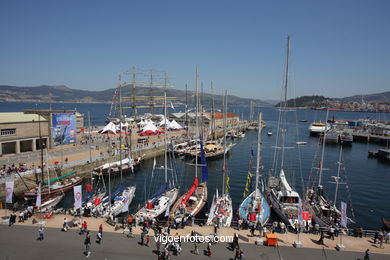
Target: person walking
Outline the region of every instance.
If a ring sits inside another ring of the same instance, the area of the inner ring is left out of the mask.
[[[159,240],[156,242],[157,255],[160,255],[161,243]]]
[[[365,252],[364,259],[365,260],[370,260],[370,253],[368,248]]]
[[[38,230],[38,237],[39,235],[38,240],[43,241],[44,237],[44,229],[42,225]]]
[[[149,246],[150,241],[150,237],[148,234],[146,237],[146,244],[145,244],[148,248]]]
[[[144,245],[144,241],[145,233],[144,230],[141,234],[141,238],[140,245]]]
[[[103,236],[103,227],[101,223],[99,226],[99,232],[101,235],[102,238]]]
[[[235,252],[235,255],[234,260],[239,260],[240,258],[240,250],[237,249]]]
[[[86,257],[89,257],[91,253],[90,250],[90,246],[91,242],[90,239],[90,235],[89,231],[87,231],[86,236],[84,241],[85,249],[85,253]]]

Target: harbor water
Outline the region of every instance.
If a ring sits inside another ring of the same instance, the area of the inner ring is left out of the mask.
[[[389,201],[390,185],[390,164],[367,157],[367,151],[380,149],[380,145],[354,142],[352,146],[343,148],[343,154],[346,178],[343,170],[341,175],[347,184],[340,185],[337,203],[338,208],[341,200],[348,203],[348,215],[360,225],[367,229],[376,229],[380,227],[382,217],[390,218],[390,205]],[[286,146],[295,148],[286,149],[285,172],[290,183],[302,195],[304,188],[308,183],[309,176],[316,177],[313,168],[318,166],[319,154],[318,137],[309,137],[308,127],[311,122],[320,120],[325,121],[325,111],[298,110],[290,112],[287,133]],[[239,139],[227,158],[230,177],[230,192],[233,202],[234,210],[236,210],[241,202],[248,171],[251,148],[256,151],[257,131],[247,131],[245,138]],[[123,177],[125,185],[137,185],[136,195],[131,206],[131,211],[134,212],[138,205],[142,205],[147,197],[157,190],[163,181],[164,171],[158,168],[164,164],[164,158],[160,156],[156,160],[156,170],[152,173],[153,160],[144,161],[139,170],[134,173],[124,173]],[[266,126],[265,130],[262,135],[262,176],[266,177],[275,168],[274,172],[278,173],[278,167],[274,167],[273,163],[275,155],[275,142],[277,135],[278,111],[272,108],[259,108],[254,112],[262,111]],[[86,116],[90,112],[92,125],[105,125],[104,120],[108,115],[110,104],[53,103],[55,104],[38,103],[37,109],[75,109]],[[327,145],[325,149],[323,184],[325,192],[333,200],[335,186],[332,177],[337,174],[337,164],[340,146],[336,145]],[[217,188],[221,192],[222,178],[222,159],[208,162],[209,175],[208,186],[208,199],[207,210],[211,204],[212,197]],[[189,189],[194,177],[195,169],[191,162],[176,157],[178,173],[178,182],[181,194]],[[361,119],[366,118],[382,120],[390,120],[390,114],[330,111],[328,119]],[[16,112],[37,107],[34,103],[0,102],[0,112]],[[234,112],[244,119],[248,119],[250,108],[230,107],[229,111]],[[72,191],[63,202],[64,206],[72,206]],[[121,178],[117,175],[112,181],[113,186],[119,184]],[[303,141],[308,143],[304,146],[296,147],[295,141]],[[267,131],[273,131],[272,137],[267,135]],[[296,122],[303,119],[308,122]],[[86,117],[84,122],[88,122]]]

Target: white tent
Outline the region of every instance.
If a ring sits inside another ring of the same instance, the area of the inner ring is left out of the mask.
[[[168,119],[165,118],[161,120],[158,124],[159,126],[163,126],[167,125],[169,128],[170,123]]]
[[[124,128],[128,128],[129,125],[128,122],[124,122],[126,123],[120,123],[120,127],[123,129]]]
[[[101,132],[102,133],[114,133],[114,135],[117,131],[117,128],[115,124],[111,122],[109,122],[103,129]]]
[[[154,132],[158,131],[158,128],[151,122],[150,122],[142,128],[142,131],[150,131]]]
[[[174,120],[172,120],[169,125],[169,129],[175,129],[175,130],[179,129],[183,129],[183,127]]]

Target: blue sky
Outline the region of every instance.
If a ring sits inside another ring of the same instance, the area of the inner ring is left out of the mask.
[[[166,70],[177,88],[183,89],[186,83],[194,89],[194,67],[199,66],[201,80],[207,92],[212,79],[217,93],[225,89],[234,95],[264,99],[279,99],[282,82],[286,39],[287,34],[292,34],[291,84],[292,96],[318,94],[333,97],[341,97],[356,94],[390,91],[390,1],[376,0],[317,1],[313,0],[259,1],[168,1],[13,1],[3,0],[0,4],[0,84],[27,86],[47,84],[63,84],[75,89],[102,90],[116,86],[118,74],[133,65],[146,69],[150,68]]]

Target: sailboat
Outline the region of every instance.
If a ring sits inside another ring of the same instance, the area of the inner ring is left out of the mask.
[[[176,202],[173,206],[170,214],[170,218],[175,220],[176,224],[178,222],[185,221],[189,218],[197,215],[206,203],[207,199],[207,189],[208,171],[204,151],[203,146],[202,137],[199,133],[199,124],[198,120],[199,112],[198,76],[198,69],[196,69],[196,109],[197,107],[196,116],[196,136],[199,136],[200,141],[201,157],[202,178],[200,184],[198,178],[198,156],[195,157],[195,175],[194,180],[189,191],[182,195]]]
[[[268,184],[265,191],[266,196],[269,203],[272,207],[273,212],[288,226],[294,227],[294,225],[298,220],[298,216],[301,200],[299,195],[290,185],[285,174],[284,164],[285,150],[289,147],[285,147],[285,143],[287,126],[286,120],[287,104],[288,68],[289,70],[290,42],[290,35],[288,35],[287,40],[286,66],[284,76],[285,76],[284,83],[284,101],[281,102],[279,115],[278,132],[276,142],[274,161],[274,166],[276,170],[276,153],[279,148],[281,151],[281,160],[279,176],[271,175],[268,179]],[[281,145],[279,146],[279,135],[281,135]]]
[[[169,207],[176,201],[178,194],[178,190],[175,186],[174,182],[174,178],[173,178],[171,187],[169,187],[168,179],[168,175],[167,140],[166,132],[168,130],[166,126],[164,133],[164,173],[165,179],[163,184],[160,188],[146,203],[144,207],[139,210],[136,214],[136,216],[151,219],[153,219],[159,216],[163,213],[169,211]],[[166,86],[164,89],[164,118],[167,119],[166,94]],[[174,157],[170,159],[173,161]],[[164,125],[167,126],[167,124]]]
[[[233,212],[232,205],[232,200],[228,192],[229,190],[229,175],[227,175],[226,148],[226,128],[227,108],[226,110],[227,102],[227,96],[225,93],[225,105],[224,110],[225,108],[224,120],[223,125],[224,123],[224,149],[223,164],[222,187],[222,193],[219,197],[217,189],[214,199],[213,197],[213,202],[208,215],[207,225],[217,225],[221,227],[229,227],[231,223],[232,219]]]
[[[323,179],[324,163],[324,158],[326,142],[328,136],[325,132],[320,143],[322,143],[321,156],[318,169],[318,181],[317,190],[313,187],[308,188],[305,194],[305,199],[303,205],[304,209],[308,211],[312,215],[313,221],[321,227],[327,227],[336,224],[337,220],[341,217],[341,212],[337,209],[336,205],[338,189],[339,184],[346,184],[340,182],[340,173],[342,162],[342,151],[344,147],[340,146],[337,176],[331,176],[334,178],[336,187],[335,191],[335,195],[333,203],[329,200],[324,192],[323,183],[322,184]],[[328,118],[328,110],[326,116]]]
[[[247,221],[253,225],[260,223],[262,227],[266,224],[269,219],[270,215],[270,208],[268,203],[263,194],[260,190],[259,186],[260,164],[261,141],[262,123],[262,114],[260,111],[259,117],[259,121],[257,147],[256,170],[255,190],[245,197],[247,191],[249,191],[249,188],[252,177],[251,171],[252,166],[252,162],[251,162],[244,194],[245,199],[242,202],[239,208],[239,217]]]

